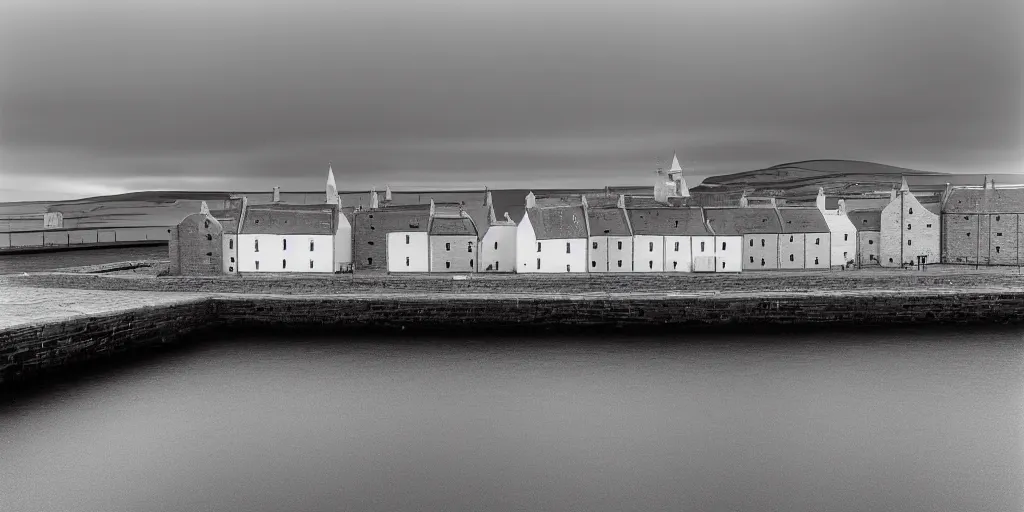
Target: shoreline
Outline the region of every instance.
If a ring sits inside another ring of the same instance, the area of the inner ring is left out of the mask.
[[[697,290],[595,291],[583,292],[398,289],[326,294],[119,291],[26,286],[6,275],[0,282],[7,293],[0,301],[0,386],[32,380],[42,375],[117,354],[142,351],[178,342],[198,333],[261,331],[353,333],[365,331],[415,333],[484,333],[491,331],[528,334],[538,332],[655,334],[669,333],[684,340],[692,330],[740,330],[1003,324],[1024,324],[1024,286],[927,287],[909,290],[870,288],[829,290]],[[148,281],[93,274],[111,284]],[[86,274],[35,274],[39,276],[90,276]]]

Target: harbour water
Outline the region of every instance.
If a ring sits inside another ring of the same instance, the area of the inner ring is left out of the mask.
[[[181,348],[94,371],[7,398],[0,406],[0,509],[34,511],[464,511],[827,511],[1004,511],[1024,510],[1024,331],[1016,328],[965,331],[914,330],[713,336],[687,333],[665,338],[620,337],[605,339],[457,337],[453,338],[293,337],[214,336]]]

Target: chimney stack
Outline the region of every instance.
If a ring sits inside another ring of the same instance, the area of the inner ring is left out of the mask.
[[[279,203],[280,201],[280,188],[279,186],[275,186],[274,188],[273,186],[273,202],[275,203]]]
[[[536,197],[532,191],[525,197],[525,208],[536,208]]]

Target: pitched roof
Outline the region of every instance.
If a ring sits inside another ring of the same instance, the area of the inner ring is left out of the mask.
[[[370,222],[375,231],[380,233],[399,232],[427,232],[430,224],[429,205],[405,205],[401,206],[392,206],[380,209],[359,210],[355,212],[354,216],[356,223]]]
[[[854,211],[848,211],[847,215],[854,226],[859,231],[880,231],[881,210],[856,210]]]
[[[782,233],[782,227],[778,216],[773,208],[755,208],[725,207],[723,208],[705,208],[704,213],[713,230],[716,235],[734,236],[748,234],[763,234]]]
[[[591,236],[631,236],[629,227],[627,223],[626,216],[622,209],[609,207],[596,207],[587,209],[587,215],[589,222],[590,232]]]
[[[628,210],[629,218],[634,234],[639,235],[695,236],[706,236],[711,234],[704,222],[704,217],[701,208],[677,207],[679,208],[663,207],[659,208],[640,208]]]
[[[922,205],[926,210],[937,215],[941,215],[941,204],[932,202],[930,203],[922,203]]]
[[[560,206],[558,207],[544,207],[528,208],[526,212],[538,240],[553,239],[586,238],[588,237],[582,206]]]
[[[944,207],[944,213],[1024,213],[1024,188],[999,188],[987,190],[980,188],[965,188],[959,187],[952,189]]]
[[[430,219],[429,235],[446,235],[477,236],[477,230],[473,222],[469,217],[453,216],[436,216]]]
[[[665,207],[666,205],[655,200],[653,196],[647,196],[627,195],[624,200],[626,208],[648,208]]]
[[[782,221],[783,233],[827,233],[831,231],[821,211],[816,208],[808,207],[785,207],[777,210]]]
[[[272,204],[254,205],[248,206],[240,233],[247,234],[284,234],[329,235],[334,234],[338,215],[337,205],[332,204],[310,205],[296,205],[277,203]]]
[[[222,226],[225,233],[236,233],[238,229],[238,224],[241,213],[241,203],[232,208],[219,210],[211,210],[210,215],[216,219]]]

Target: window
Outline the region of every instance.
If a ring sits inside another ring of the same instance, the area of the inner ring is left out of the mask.
[[[451,245],[450,243],[446,243],[445,245],[446,251],[450,251],[451,249]]]
[[[410,257],[407,256],[405,259],[405,262],[407,267],[410,266]]]
[[[910,246],[913,244],[911,243],[912,241],[908,239],[907,242],[908,246]]]
[[[315,244],[314,246],[314,240],[311,239],[309,245],[310,249],[310,253],[314,251]]]
[[[679,242],[677,241],[675,242],[674,243],[674,251],[678,252],[679,250]]]
[[[761,265],[763,268],[766,264],[765,260],[763,257],[761,260]]]
[[[230,257],[230,263],[234,263],[235,262],[235,258],[234,257]]]
[[[473,246],[472,242],[468,242],[468,246],[467,251],[468,253],[472,253],[473,251]]]
[[[541,267],[541,260],[539,257],[536,262],[537,267],[538,271]]]
[[[726,267],[726,263],[724,262],[722,262],[722,268],[725,269]]]
[[[571,266],[567,264],[566,266],[566,270],[567,272],[571,272]]]
[[[567,242],[566,245],[566,252],[567,254],[571,253],[571,243]]]
[[[997,215],[995,218],[995,219],[997,222],[1000,221],[1000,216]]]
[[[844,234],[844,241],[848,241],[848,234]]]
[[[450,268],[450,261],[446,261],[446,268]]]
[[[592,243],[592,249],[598,249],[598,244],[596,241]]]
[[[256,240],[254,240],[254,248],[255,252],[259,252],[259,248],[258,239]]]
[[[255,266],[256,270],[259,270],[259,262],[257,259],[255,262]]]
[[[229,249],[234,249],[234,241],[233,239],[229,239]]]
[[[494,268],[495,271],[499,270],[499,262],[497,261],[495,261]]]
[[[889,258],[889,263],[893,263],[893,258]]]
[[[229,266],[229,272],[233,272],[234,271],[234,267],[233,266]]]
[[[701,252],[704,252],[705,250],[705,242],[702,241],[700,244],[700,248]]]
[[[790,242],[794,242],[794,236],[791,235],[790,238],[789,242],[790,240]]]
[[[286,268],[286,261],[284,258],[282,261],[282,269]]]
[[[541,242],[537,242],[537,252],[541,252]]]
[[[752,247],[754,246],[754,241],[755,240],[751,239],[749,241],[749,246]]]
[[[369,258],[367,258],[367,263],[368,265],[372,265],[373,263],[373,258],[371,257]]]
[[[617,263],[618,267],[621,268],[622,266],[622,260],[618,260]]]
[[[375,242],[371,241],[366,242],[369,244],[367,245],[371,245],[371,246],[375,244],[373,243]]]
[[[911,230],[912,228],[912,226],[909,222],[907,225],[907,230]]]
[[[621,250],[622,248],[622,243],[620,240],[618,243],[617,241],[617,246],[618,250]]]
[[[913,207],[909,208],[909,214],[913,214],[913,208],[911,208]]]
[[[285,250],[287,249],[287,239],[282,239],[282,249]]]
[[[212,234],[207,234],[206,237],[208,241],[212,241]]]
[[[726,248],[726,242],[723,241],[722,244],[722,250],[724,251]]]
[[[815,241],[815,245],[820,245],[820,238],[816,238]]]
[[[314,261],[311,259],[309,262],[309,268],[312,269],[313,269],[314,265]]]
[[[996,246],[996,252],[999,253],[1000,251],[1000,247],[998,246]]]
[[[843,252],[843,257],[845,261],[848,257],[848,253],[847,252]]]
[[[494,249],[497,250],[498,248],[498,242],[496,242],[498,241],[494,242]]]
[[[673,261],[673,269],[675,270],[677,267],[678,262],[677,261]]]
[[[762,238],[761,241],[761,247],[765,247],[766,241],[766,240]]]
[[[755,257],[751,256],[749,257],[750,263],[754,263],[754,258]]]
[[[209,222],[208,220],[204,220],[204,228],[209,228]]]
[[[969,216],[964,216],[964,220],[969,220]]]
[[[649,261],[649,268],[652,269],[653,269],[653,261]]]
[[[926,224],[926,228],[931,228],[932,226],[932,224]]]
[[[676,219],[674,227],[676,227],[677,228],[679,224],[679,221],[677,220]]]
[[[206,256],[212,256],[212,252],[208,252],[207,251]]]
[[[872,240],[868,240],[868,243],[869,245],[873,245],[874,241]]]
[[[969,237],[971,236],[970,232],[968,232],[967,231],[966,236]]]
[[[654,246],[653,242],[649,242],[649,252],[653,252]]]
[[[592,261],[592,268],[596,268],[596,266],[597,262],[593,260]]]
[[[996,236],[1001,237],[1004,235],[1000,232],[997,232]]]
[[[410,235],[405,235],[405,242],[407,245],[410,244]]]
[[[819,259],[820,258],[816,257],[815,258],[814,264],[817,265],[819,264]]]
[[[789,259],[789,261],[793,262],[794,260],[794,255],[792,254],[790,254]]]
[[[474,267],[473,262],[474,264],[474,260],[472,259],[470,260],[469,261],[469,267],[472,268]]]

